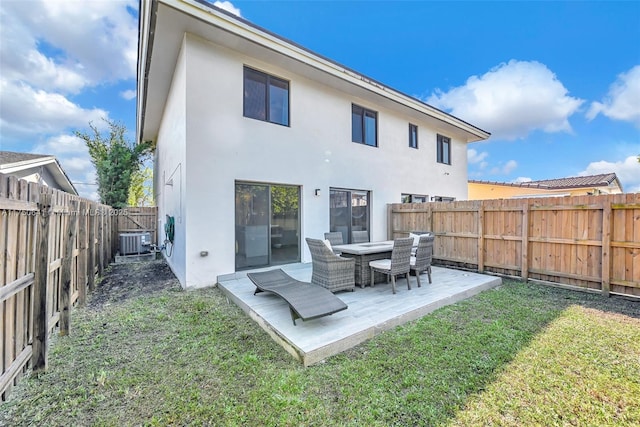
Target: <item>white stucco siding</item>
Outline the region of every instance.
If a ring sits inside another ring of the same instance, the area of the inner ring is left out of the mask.
[[[158,228],[159,244],[162,245],[165,238],[164,226],[166,222],[166,215],[173,216],[175,220],[175,233],[173,245],[169,245],[164,253],[168,264],[183,286],[187,285],[187,273],[185,256],[188,237],[188,225],[185,217],[187,184],[185,177],[186,161],[186,65],[183,49],[177,61],[167,102],[165,106],[156,144],[155,168],[156,202],[158,209]]]
[[[371,191],[371,239],[380,240],[387,238],[386,204],[400,201],[401,193],[409,193],[448,196],[466,198],[466,144],[449,134],[452,140],[452,166],[436,164],[436,129],[429,128],[416,113],[411,117],[405,114],[400,106],[396,111],[336,90],[272,64],[264,63],[196,37],[187,36],[184,56],[186,75],[180,80],[186,92],[186,159],[184,163],[187,241],[184,253],[187,270],[186,282],[188,287],[206,286],[215,282],[217,276],[235,272],[235,181],[247,181],[298,185],[302,187],[301,237],[302,261],[311,261],[304,237],[322,237],[324,232],[329,230],[329,187]],[[290,126],[283,126],[243,117],[243,69],[245,65],[290,81]],[[378,148],[351,142],[351,107],[353,103],[378,112]],[[408,148],[408,122],[419,126],[419,150]],[[321,196],[313,195],[316,188],[321,190]],[[201,257],[200,251],[207,251],[209,256]]]

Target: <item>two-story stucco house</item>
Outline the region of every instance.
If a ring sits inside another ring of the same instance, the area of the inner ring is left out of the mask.
[[[370,240],[387,240],[386,204],[410,200],[466,199],[467,193],[467,143],[488,139],[489,133],[202,1],[192,0],[158,0],[141,2],[138,83],[137,141],[155,141],[155,194],[159,212],[159,236],[163,236],[168,215],[175,219],[175,237],[167,252],[167,261],[185,288],[214,285],[219,276],[248,269],[311,261],[304,237],[322,238],[326,231],[342,231],[345,243],[350,241],[353,230],[367,230]]]

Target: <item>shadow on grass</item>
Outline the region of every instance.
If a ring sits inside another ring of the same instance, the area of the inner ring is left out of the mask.
[[[39,378],[27,378],[15,389],[15,400],[0,407],[0,425],[145,425],[323,425],[331,426],[448,425],[472,397],[490,388],[516,356],[572,304],[637,317],[639,305],[615,296],[607,300],[599,296],[539,285],[505,280],[503,285],[462,302],[442,308],[418,320],[386,332],[323,363],[307,368],[301,366],[216,288],[189,292],[176,291],[168,280],[166,289],[137,297],[128,291],[103,299],[107,303],[75,312],[73,316],[73,334],[53,341],[48,373]],[[135,281],[130,274],[122,274],[123,283],[137,283],[141,287],[154,275],[142,270]]]
[[[443,308],[417,321],[384,334],[329,361],[338,374],[330,393],[340,403],[334,406],[334,419],[354,420],[354,424],[391,425],[446,425],[465,404],[469,396],[480,393],[494,381],[507,365],[559,316],[570,306],[577,305],[634,317],[638,317],[639,304],[619,297],[606,299],[601,296],[541,285],[507,280],[504,285],[463,302]],[[315,390],[319,393],[326,392],[328,379],[316,381],[323,385]]]

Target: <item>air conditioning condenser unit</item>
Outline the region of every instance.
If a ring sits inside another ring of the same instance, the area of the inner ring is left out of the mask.
[[[151,238],[150,233],[146,232],[142,233],[123,233],[119,234],[119,246],[121,255],[128,255],[149,253],[151,250]]]

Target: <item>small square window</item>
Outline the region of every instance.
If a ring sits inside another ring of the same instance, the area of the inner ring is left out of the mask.
[[[451,142],[450,138],[437,134],[437,162],[450,165],[451,163]]]
[[[409,124],[409,147],[418,149],[418,129],[417,125]]]

